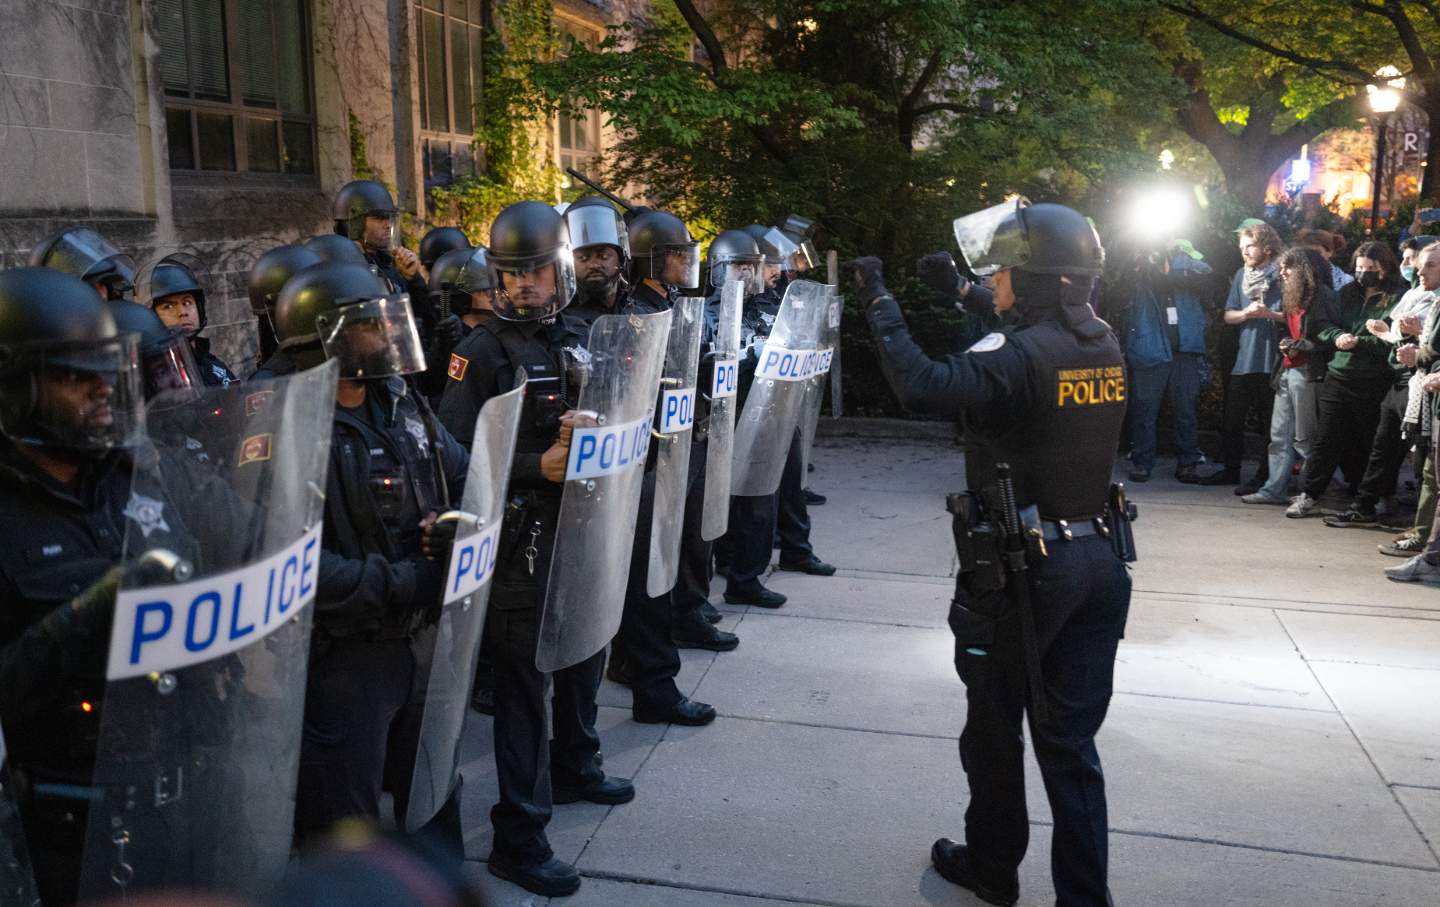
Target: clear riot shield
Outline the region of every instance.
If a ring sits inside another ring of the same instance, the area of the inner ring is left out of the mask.
[[[732,479],[732,456],[734,448],[742,310],[744,299],[744,283],[738,279],[725,282],[720,295],[714,328],[712,386],[708,391],[710,410],[708,421],[708,457],[706,466],[701,536],[708,541],[719,538],[727,531]]]
[[[842,309],[842,302],[837,286],[827,286],[831,296],[826,304],[827,314],[819,332],[818,347],[822,354],[815,376],[808,382],[800,419],[802,460],[801,467],[802,483],[809,485],[807,475],[819,418],[835,350],[839,344],[839,332]]]
[[[684,297],[675,301],[657,402],[658,412],[655,441],[658,445],[647,579],[647,594],[654,599],[674,587],[678,574],[681,534],[685,505],[694,423],[699,348],[704,322],[704,298]]]
[[[32,870],[18,808],[18,804],[8,767],[4,734],[0,731],[0,904],[22,907],[38,907],[40,901]]]
[[[799,421],[809,384],[830,356],[819,351],[820,336],[827,319],[831,288],[817,282],[798,280],[789,284],[771,332],[760,352],[753,383],[736,426],[731,494],[738,496],[765,496],[778,490],[788,452]]]
[[[458,518],[456,534],[449,557],[443,603],[435,638],[415,766],[405,820],[406,831],[417,831],[437,815],[450,795],[459,765],[459,744],[473,684],[495,566],[519,419],[525,394],[521,370],[521,383],[509,392],[487,400],[476,421],[471,448],[471,456],[460,512],[442,515],[441,519]]]
[[[573,431],[536,655],[537,668],[548,673],[579,663],[604,648],[619,629],[645,465],[651,439],[652,412],[670,330],[671,311],[645,315],[603,315],[595,320],[589,336],[590,372],[580,396],[579,419]]]
[[[126,575],[114,605],[80,886],[82,902],[172,887],[251,896],[267,891],[282,876],[290,856],[313,602],[318,582],[321,532],[337,370],[333,362],[287,378],[211,389],[198,402],[170,407],[152,402],[146,426],[153,443],[137,452],[131,492],[124,513]],[[213,422],[200,451],[185,442],[195,406],[228,418]]]

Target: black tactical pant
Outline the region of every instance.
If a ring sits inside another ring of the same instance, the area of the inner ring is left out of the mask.
[[[1397,488],[1399,474],[1411,445],[1402,438],[1402,431],[1409,390],[1408,382],[1391,387],[1381,402],[1378,423],[1374,434],[1364,475],[1360,483],[1356,503],[1372,510],[1380,499],[1393,495]]]
[[[1262,436],[1268,433],[1274,402],[1274,391],[1270,384],[1269,372],[1239,375],[1230,375],[1226,390],[1221,434],[1222,462],[1226,471],[1238,474],[1242,468],[1244,456],[1246,419],[1251,411],[1255,412]],[[1268,458],[1262,454],[1253,481],[1262,486],[1268,478]]]
[[[321,636],[315,640],[308,675],[295,821],[299,842],[327,832],[335,822],[348,817],[379,818],[381,793],[388,790],[393,796],[396,823],[403,826],[418,748],[434,631],[408,639],[372,639]],[[459,784],[430,827],[457,856],[464,850],[458,811]]]
[[[754,592],[771,561],[776,523],[776,494],[751,497],[731,496],[728,528],[716,550],[717,558],[728,567],[726,592],[734,594]]]
[[[798,428],[792,441],[776,496],[776,520],[781,562],[797,563],[809,560],[814,555],[809,539],[811,527],[804,491],[805,481],[803,458],[803,440]]]
[[[553,855],[545,831],[553,810],[552,783],[579,788],[605,777],[599,765],[600,742],[595,726],[598,711],[596,698],[605,664],[604,650],[569,668],[548,675],[535,666],[545,588],[554,546],[554,514],[541,518],[549,530],[536,539],[539,552],[532,575],[519,550],[499,562],[483,642],[493,662],[495,715],[493,729],[499,800],[489,813],[494,831],[493,851],[519,864],[542,862]],[[546,711],[547,693],[553,709],[553,730]]]
[[[683,698],[675,682],[681,664],[678,650],[672,638],[672,608],[670,590],[653,598],[647,591],[656,477],[654,471],[647,471],[644,476],[627,583],[621,624],[614,643],[614,657],[627,661],[633,669],[632,700],[635,708],[666,709]]]
[[[1389,387],[1388,382],[1364,381],[1342,381],[1331,375],[1321,384],[1317,399],[1318,413],[1317,431],[1310,456],[1306,461],[1300,482],[1302,492],[1317,500],[1325,493],[1338,466],[1347,481],[1358,482],[1364,472],[1370,445],[1381,417],[1381,404]]]
[[[708,443],[703,441],[692,445],[687,493],[682,530],[678,578],[671,595],[673,627],[680,628],[706,623],[701,610],[709,600],[713,541],[706,541],[702,535],[705,491],[705,476],[708,459]]]
[[[1058,907],[1111,905],[1107,884],[1108,844],[1104,780],[1094,738],[1103,723],[1111,696],[1115,656],[1128,611],[1131,582],[1127,571],[1104,538],[1091,536],[1049,543],[1049,556],[1030,569],[1031,590],[1048,716],[1043,725],[1029,714],[1031,736],[1054,819],[1051,860]],[[1028,845],[1029,830],[1024,775],[1024,721],[1028,700],[1019,617],[1000,591],[971,597],[960,594],[949,621],[956,638],[956,669],[966,688],[968,710],[958,747],[970,790],[964,836],[980,879],[999,885],[1012,885]]]

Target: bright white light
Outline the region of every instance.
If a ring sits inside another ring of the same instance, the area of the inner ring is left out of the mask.
[[[1127,214],[1127,230],[1136,238],[1164,242],[1180,236],[1189,221],[1190,199],[1182,190],[1170,187],[1160,187],[1141,192],[1132,201]]]
[[[1163,170],[1169,170],[1172,168],[1176,158],[1174,152],[1167,148],[1160,151],[1159,160],[1160,165]]]
[[[1366,86],[1369,105],[1373,112],[1379,114],[1393,113],[1399,106],[1406,81],[1400,74],[1399,70],[1393,66],[1385,66],[1376,72],[1377,78],[1384,81],[1381,85],[1370,84]]]

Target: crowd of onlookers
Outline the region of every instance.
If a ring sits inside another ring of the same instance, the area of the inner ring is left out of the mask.
[[[1223,307],[1223,329],[1236,332],[1234,358],[1224,384],[1218,467],[1206,472],[1198,438],[1200,401],[1209,370],[1206,336],[1216,279],[1200,253],[1183,239],[1140,258],[1128,296],[1128,323],[1123,331],[1129,374],[1130,481],[1148,482],[1155,467],[1161,403],[1169,401],[1177,459],[1176,478],[1183,483],[1231,487],[1246,505],[1281,507],[1288,518],[1320,517],[1330,527],[1393,527],[1380,553],[1407,560],[1384,571],[1394,581],[1440,583],[1440,522],[1436,522],[1435,415],[1440,395],[1440,237],[1421,234],[1425,221],[1423,209],[1394,246],[1366,240],[1348,254],[1344,236],[1319,229],[1299,230],[1288,245],[1266,221],[1246,218],[1234,231],[1243,263],[1230,280]],[[1252,418],[1268,435],[1268,447],[1247,473],[1245,431]],[[1408,461],[1413,470],[1413,486],[1401,481]]]

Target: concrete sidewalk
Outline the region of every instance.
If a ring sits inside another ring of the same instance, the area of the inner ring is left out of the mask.
[[[1268,907],[1423,907],[1440,901],[1440,589],[1389,583],[1379,571],[1400,561],[1376,554],[1382,532],[1326,528],[1318,519],[1286,520],[1280,508],[1245,506],[1226,489],[1181,486],[1161,467],[1155,481],[1131,490],[1141,509],[1134,599],[1117,669],[1116,694],[1100,742],[1110,796],[1112,891],[1120,905],[1264,905]],[[845,437],[820,440],[812,484],[830,503],[811,510],[816,551],[841,569],[832,579],[776,574],[769,583],[791,601],[779,611],[721,606],[743,644],[732,654],[686,652],[682,687],[721,712],[713,726],[698,729],[645,726],[629,721],[629,691],[606,684],[600,718],[607,772],[636,779],[637,800],[614,809],[585,804],[557,807],[550,838],[559,856],[577,863],[585,879],[580,893],[555,904],[728,907],[777,903],[877,907],[980,904],[929,868],[928,848],[938,836],[961,837],[967,795],[955,745],[966,709],[945,621],[955,567],[942,493],[960,488],[961,457],[944,442]],[[485,870],[494,782],[489,721],[477,719],[467,731],[465,806],[469,871],[500,905],[539,905],[547,901],[495,880]],[[1050,904],[1048,808],[1032,761],[1029,797],[1034,835],[1022,872],[1022,905]]]

